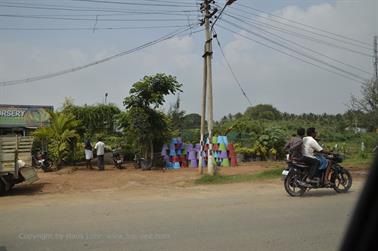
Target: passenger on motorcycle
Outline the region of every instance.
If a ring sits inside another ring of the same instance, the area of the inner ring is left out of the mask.
[[[310,168],[309,173],[308,179],[309,177],[309,182],[317,182],[314,178],[316,172],[320,165],[320,160],[315,157],[314,153],[317,152],[323,153],[330,154],[330,152],[324,150],[315,139],[317,134],[316,129],[312,127],[307,129],[307,137],[303,137],[302,154],[303,156],[302,161],[308,165],[309,165]]]
[[[288,160],[301,160],[302,158],[302,148],[303,140],[302,140],[305,134],[305,129],[303,128],[298,128],[297,131],[297,135],[295,135],[288,141],[284,147],[284,149],[289,155]]]

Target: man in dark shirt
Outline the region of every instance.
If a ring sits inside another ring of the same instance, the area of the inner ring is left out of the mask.
[[[292,138],[288,141],[284,147],[284,149],[289,155],[289,160],[296,159],[298,159],[297,160],[302,158],[302,146],[303,142],[302,140],[305,134],[305,129],[303,128],[298,128],[297,131],[297,135]]]

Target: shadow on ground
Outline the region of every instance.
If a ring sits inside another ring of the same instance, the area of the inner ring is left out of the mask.
[[[38,194],[43,192],[43,189],[45,185],[46,185],[50,183],[42,182],[41,183],[27,184],[23,184],[17,185],[14,187],[3,196],[10,196],[29,195],[33,195]]]

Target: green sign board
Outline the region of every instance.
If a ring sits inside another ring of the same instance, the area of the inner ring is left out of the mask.
[[[0,105],[0,127],[5,128],[13,127],[17,127],[34,128],[41,127],[49,123],[49,115],[48,111],[53,111],[53,106],[35,106],[13,105]]]

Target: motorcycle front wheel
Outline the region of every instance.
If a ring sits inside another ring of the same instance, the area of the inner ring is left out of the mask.
[[[299,185],[297,181],[298,177],[297,174],[293,173],[289,173],[285,179],[284,182],[284,186],[286,191],[289,195],[293,197],[297,197],[301,196],[305,193],[306,189],[305,187]]]
[[[349,171],[345,169],[341,169],[336,175],[334,179],[334,183],[333,188],[337,193],[344,193],[348,192],[352,185],[352,177]]]

